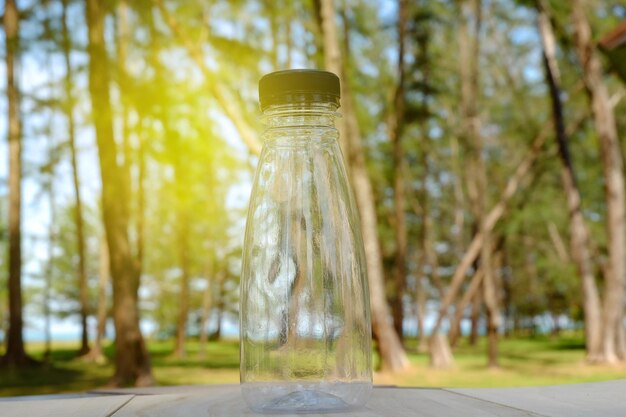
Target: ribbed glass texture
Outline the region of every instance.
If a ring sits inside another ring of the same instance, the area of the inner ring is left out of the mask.
[[[371,389],[371,330],[368,289],[360,224],[338,144],[338,133],[334,126],[336,107],[328,102],[306,105],[271,106],[265,113],[266,130],[249,206],[244,247],[241,286],[240,332],[241,338],[241,381],[244,398],[252,409],[259,412],[327,412],[363,405]]]

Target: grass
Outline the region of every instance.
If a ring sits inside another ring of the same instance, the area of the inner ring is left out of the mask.
[[[429,368],[427,355],[410,354],[410,359],[414,366],[411,370],[399,375],[379,375],[374,381],[378,383],[404,386],[460,388],[540,386],[592,382],[626,378],[626,366],[590,365],[584,362],[585,353],[582,337],[564,336],[558,339],[543,337],[519,339],[502,339],[499,345],[499,369],[490,369],[486,367],[486,348],[484,339],[475,347],[462,343],[454,352],[456,364],[452,369],[438,370]]]
[[[413,366],[411,370],[395,375],[375,374],[374,382],[378,384],[425,387],[492,387],[535,386],[587,382],[626,378],[626,366],[613,367],[585,364],[582,338],[575,336],[565,336],[558,339],[540,338],[530,338],[502,339],[500,345],[500,368],[491,370],[485,366],[486,362],[484,340],[478,346],[460,345],[455,352],[456,365],[450,370],[437,370],[429,368],[427,354],[413,352],[413,342],[408,342],[409,356]],[[0,370],[0,396],[9,396],[45,394],[86,391],[104,386],[113,372],[112,363],[98,364],[89,363],[73,358],[79,345],[65,342],[53,343],[53,351],[50,364],[31,370]],[[238,364],[239,358],[237,341],[208,342],[204,360],[199,355],[199,345],[191,340],[188,344],[188,353],[186,359],[177,359],[172,356],[173,344],[168,342],[153,342],[149,344],[155,378],[159,385],[216,384],[235,383],[239,381]],[[43,344],[29,344],[28,351],[37,358],[42,358]],[[106,352],[111,355],[110,349]]]

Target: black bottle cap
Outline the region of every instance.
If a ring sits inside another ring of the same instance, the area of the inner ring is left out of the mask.
[[[260,105],[262,112],[271,105],[303,103],[316,103],[327,102],[336,103],[338,107],[340,103],[340,81],[338,76],[333,73],[321,70],[301,69],[294,69],[274,72],[267,74],[260,79],[259,84],[259,91]]]

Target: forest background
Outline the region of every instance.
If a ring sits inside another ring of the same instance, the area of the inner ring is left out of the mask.
[[[201,2],[149,0],[5,0],[2,17],[3,79],[0,126],[7,139],[0,142],[0,310],[1,370],[6,386],[23,384],[22,394],[33,390],[38,377],[53,369],[83,373],[101,369],[90,384],[153,385],[161,354],[179,361],[194,356],[191,364],[219,375],[215,368],[238,366],[231,339],[237,336],[240,258],[248,197],[261,144],[257,84],[263,73],[290,68],[322,68],[337,73],[342,81],[341,144],[360,213],[370,281],[373,327],[380,381],[401,381],[419,366],[451,370],[456,354],[483,352],[481,369],[506,369],[512,354],[534,350],[526,340],[551,335],[550,349],[579,349],[565,364],[580,363],[584,373],[618,378],[626,360],[624,313],[624,278],[626,274],[626,207],[623,160],[626,125],[626,8],[620,1],[482,0],[433,1],[313,0],[242,0]],[[61,338],[81,341],[75,347]],[[221,382],[210,376],[198,382]]]

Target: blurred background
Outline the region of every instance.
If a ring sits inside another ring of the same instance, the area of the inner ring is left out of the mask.
[[[558,384],[626,377],[626,340],[624,320],[624,278],[626,274],[626,207],[623,158],[626,115],[626,8],[622,1],[482,0],[244,0],[195,2],[167,0],[6,0],[2,10],[0,132],[0,396],[81,391],[103,386],[238,382],[238,309],[240,260],[247,204],[261,144],[257,84],[263,73],[290,68],[318,68],[333,71],[342,78],[341,143],[361,216],[370,281],[377,383],[422,386],[508,386]]]

